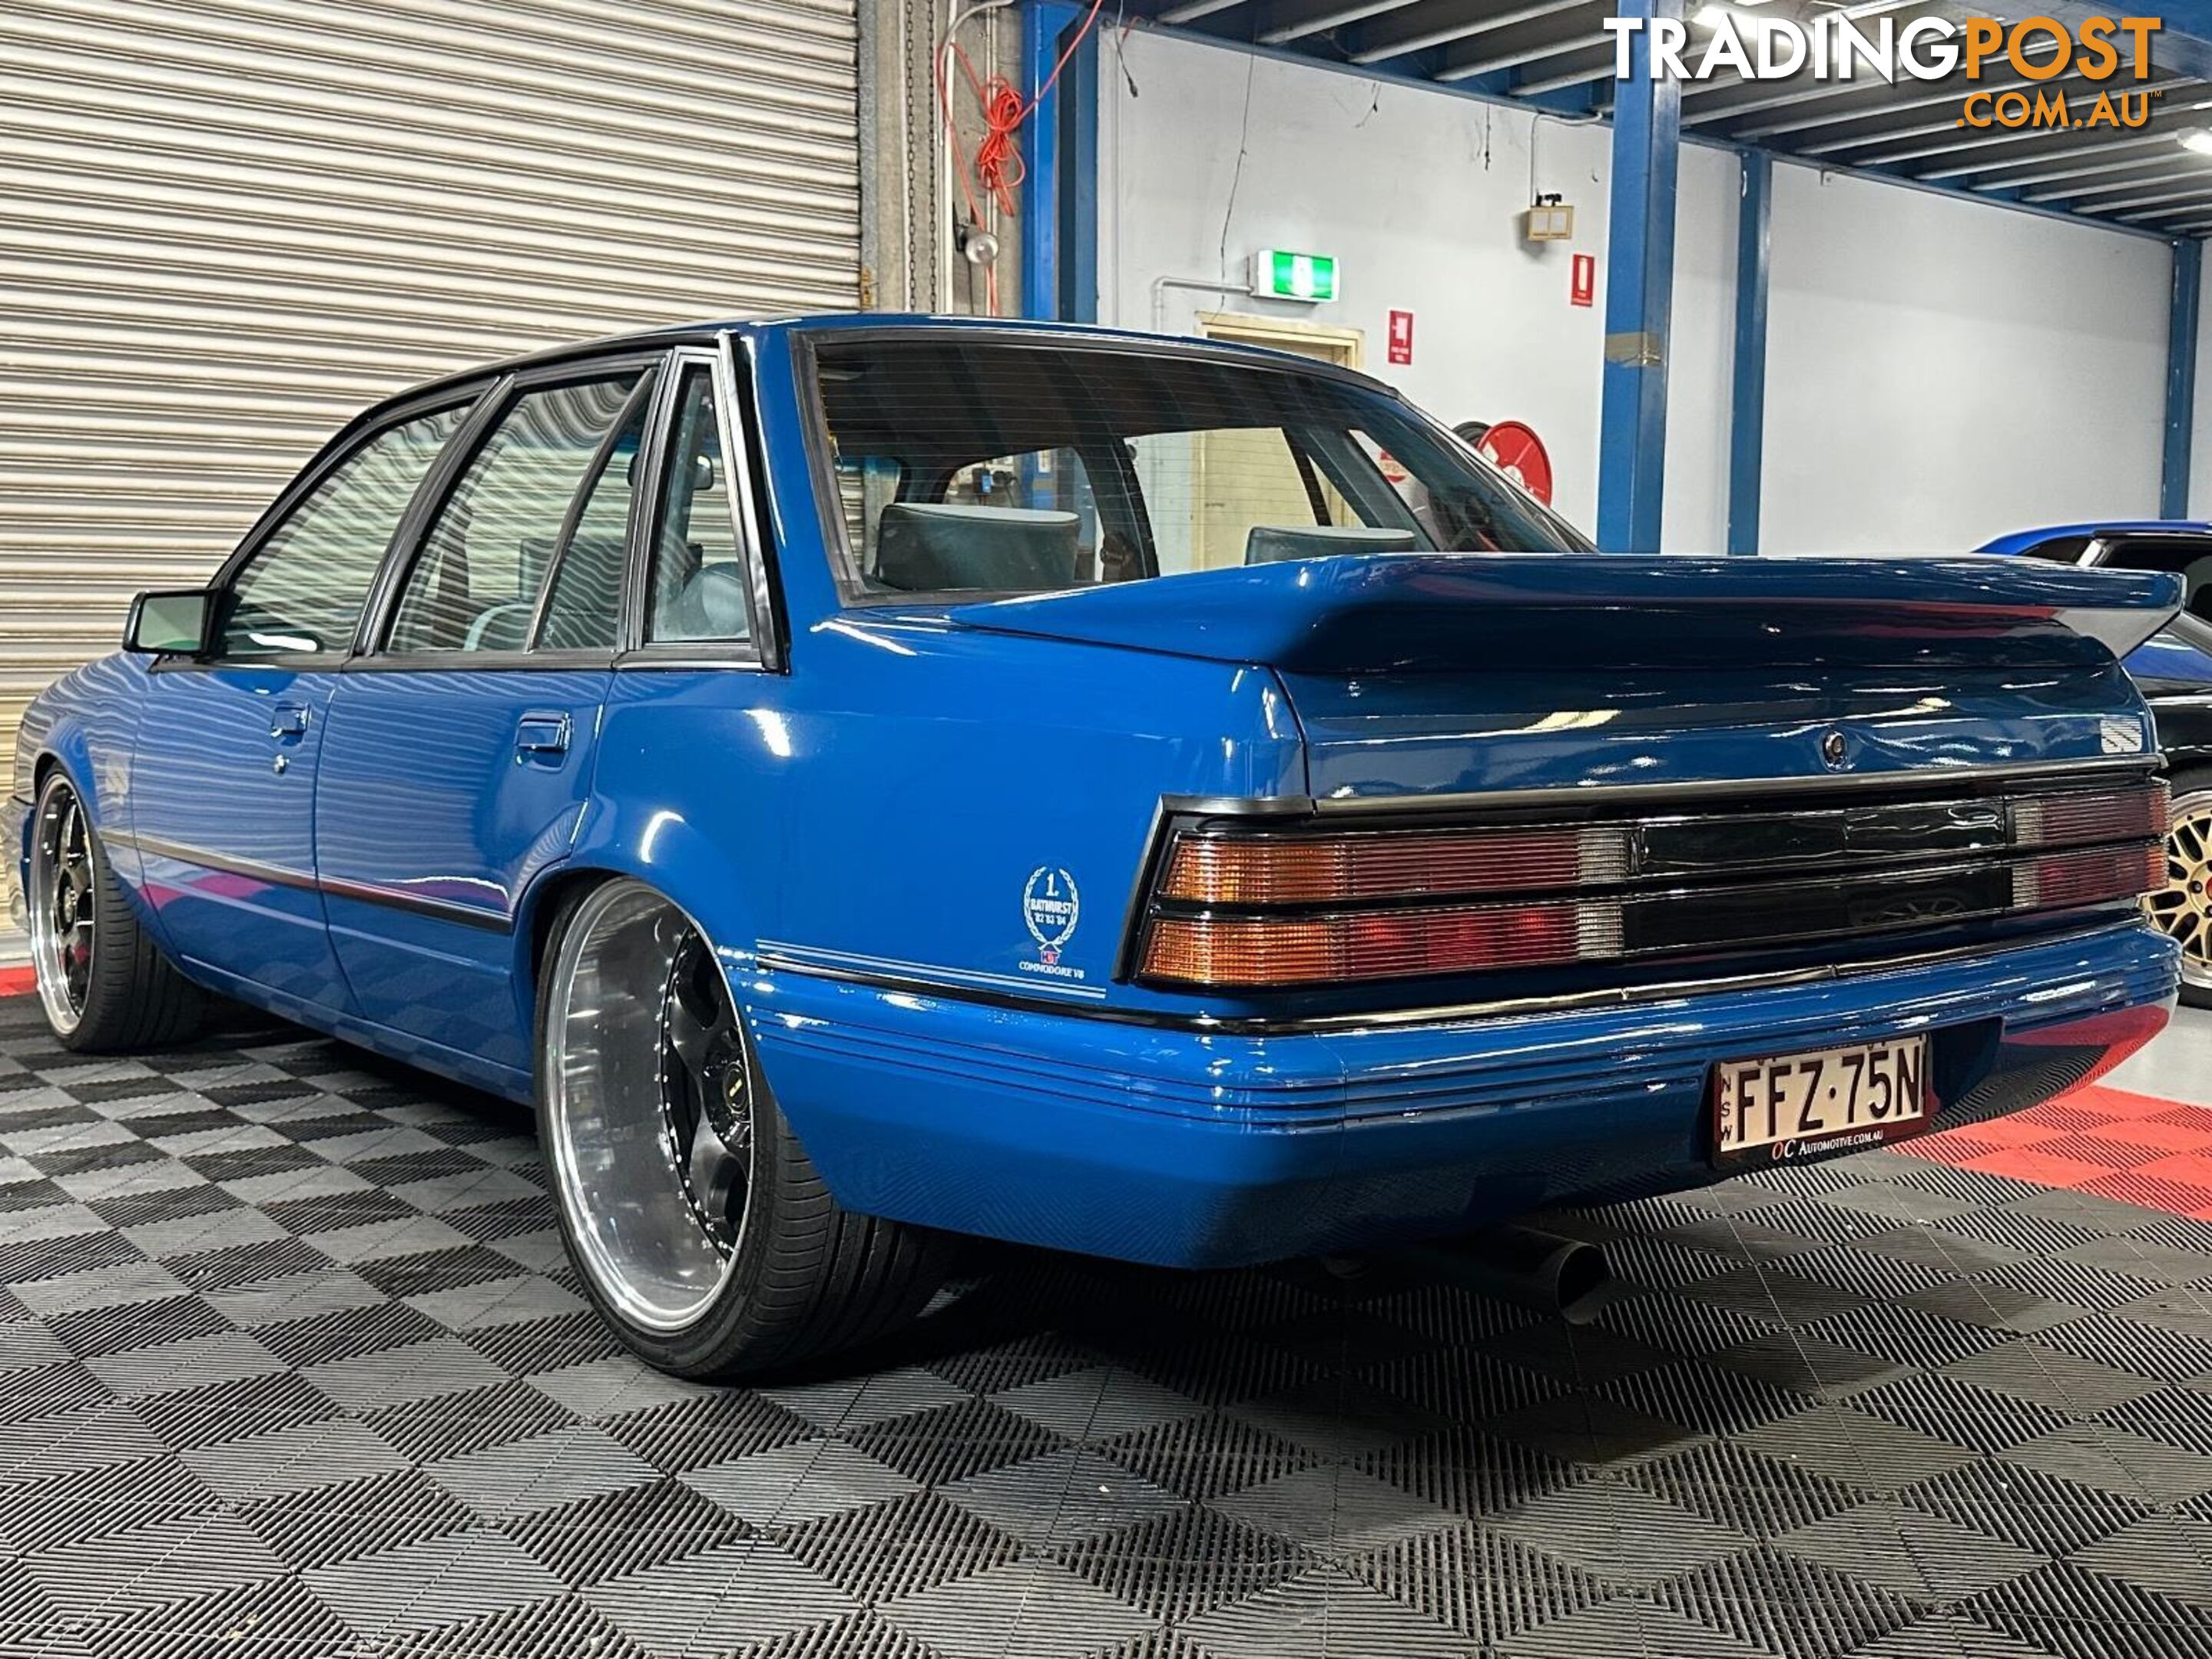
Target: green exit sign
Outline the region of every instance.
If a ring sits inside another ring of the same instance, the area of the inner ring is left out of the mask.
[[[1307,252],[1265,249],[1253,254],[1249,290],[1256,296],[1307,301],[1335,301],[1339,293],[1339,263],[1334,256]]]

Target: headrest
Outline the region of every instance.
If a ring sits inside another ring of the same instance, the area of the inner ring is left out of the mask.
[[[1413,531],[1361,526],[1281,526],[1255,525],[1249,531],[1244,562],[1247,566],[1349,554],[1377,554],[1415,551],[1418,544]]]
[[[1052,591],[1067,587],[1075,581],[1079,535],[1079,517],[1073,512],[897,501],[884,508],[878,528],[876,574],[884,585],[906,592],[951,590],[1005,592]]]
[[[688,580],[678,596],[667,622],[659,637],[696,641],[738,640],[749,637],[750,622],[746,580],[740,567],[734,563],[704,565]]]

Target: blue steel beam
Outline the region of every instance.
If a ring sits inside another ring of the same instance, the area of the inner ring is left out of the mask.
[[[1022,314],[1031,319],[1057,319],[1060,295],[1059,245],[1060,198],[1065,182],[1060,173],[1060,118],[1061,88],[1058,84],[1043,95],[1023,130],[1024,176],[1022,233]],[[1023,49],[1029,94],[1033,97],[1048,78],[1061,50],[1063,32],[1081,19],[1078,7],[1054,0],[1034,0],[1023,13]]]
[[[1063,68],[1053,94],[1058,128],[1058,185],[1056,191],[1057,289],[1055,316],[1060,320],[1089,324],[1097,320],[1097,185],[1100,107],[1102,100],[1098,27],[1085,32]],[[1053,56],[1066,49],[1087,7],[1054,6],[1068,18],[1055,37]]]
[[[1654,20],[1680,20],[1682,0],[1620,0],[1620,16],[1643,19],[1647,26],[1632,37],[1631,76],[1617,84],[1613,124],[1608,242],[1606,258],[1605,335],[1600,441],[1597,542],[1605,552],[1657,552],[1662,523],[1668,351],[1674,246],[1681,93],[1678,81],[1652,75],[1648,27]]]
[[[2172,271],[2168,332],[2164,433],[2160,513],[2166,519],[2188,518],[2203,243],[2192,237],[2172,242]]]
[[[1732,383],[1727,543],[1729,554],[1754,554],[1759,550],[1763,457],[1773,158],[1765,151],[1747,151],[1741,157],[1741,191],[1739,208]]]

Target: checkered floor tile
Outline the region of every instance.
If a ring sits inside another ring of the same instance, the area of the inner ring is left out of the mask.
[[[2097,1085],[2021,1114],[1906,1144],[1918,1156],[2126,1202],[2168,1210],[2202,1219],[2212,1219],[2212,1107],[2178,1103]]]
[[[915,1334],[864,1364],[748,1390],[688,1387],[635,1364],[599,1329],[558,1249],[526,1115],[298,1034],[268,1030],[135,1060],[82,1060],[54,1049],[24,1001],[0,1005],[0,1654],[74,1659],[743,1655],[780,1659],[1595,1659],[1614,1655],[1964,1659],[2203,1655],[2212,1640],[2212,1221],[2132,1206],[2124,1191],[2055,1192],[1983,1167],[1883,1152],[1550,1224],[1606,1244],[1621,1279],[1597,1322],[1571,1329],[1394,1260],[1188,1276],[995,1250]],[[2194,1125],[2098,1095],[2041,1115],[2045,1157],[2112,1170],[2076,1140],[2195,1157]]]

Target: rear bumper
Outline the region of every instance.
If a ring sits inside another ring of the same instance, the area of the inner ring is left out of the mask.
[[[1447,1232],[1565,1200],[1623,1196],[1700,1184],[1716,1177],[1705,1157],[1707,1071],[1717,1060],[1927,1031],[1945,1128],[2038,1104],[2121,1059],[2164,1027],[2178,983],[2174,946],[2147,926],[2121,923],[1988,954],[1894,965],[1819,983],[1716,990],[1657,1001],[1345,1032],[1234,1036],[1013,1010],[785,972],[757,973],[734,988],[751,1014],[769,1083],[835,1195],[849,1208],[950,1230],[1137,1261],[1194,1267],[1358,1249]]]

